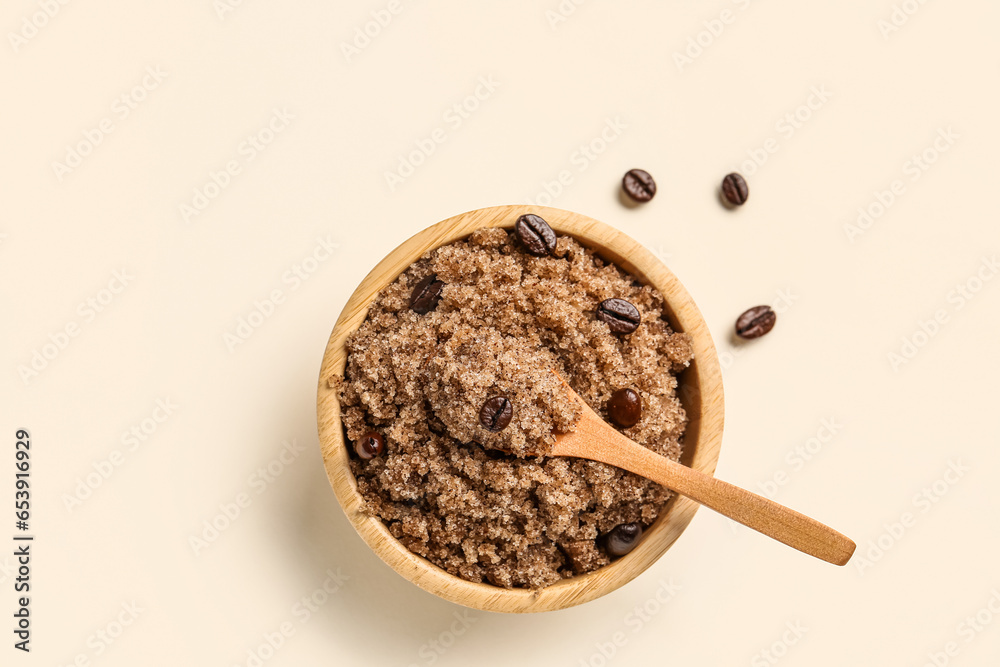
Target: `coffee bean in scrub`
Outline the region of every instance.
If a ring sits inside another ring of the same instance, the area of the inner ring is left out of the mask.
[[[540,217],[522,218],[513,231],[497,228],[476,230],[469,238],[427,252],[375,298],[364,323],[348,338],[345,374],[331,380],[339,395],[347,439],[369,443],[382,439],[383,446],[352,447],[351,467],[367,512],[381,519],[405,547],[461,579],[504,587],[539,588],[601,567],[632,549],[672,494],[649,480],[603,463],[544,455],[559,433],[572,431],[582,408],[567,395],[557,372],[589,405],[631,439],[668,458],[679,459],[687,418],[677,398],[677,376],[693,359],[689,335],[673,331],[662,317],[663,296],[567,236],[557,236]]]

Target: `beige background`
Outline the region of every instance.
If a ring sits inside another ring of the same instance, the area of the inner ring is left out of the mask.
[[[291,630],[266,665],[578,665],[582,664],[923,665],[936,653],[938,664],[993,665],[1000,648],[1000,601],[997,398],[1000,283],[993,260],[1000,249],[995,208],[1000,6],[992,2],[596,2],[531,2],[399,2],[390,22],[348,59],[341,48],[391,3],[240,0],[164,2],[10,0],[0,13],[3,110],[0,236],[3,371],[0,541],[10,545],[14,431],[27,427],[33,436],[33,652],[27,657],[4,643],[2,664],[252,665],[266,634]],[[422,592],[378,561],[350,528],[325,480],[315,433],[314,392],[322,350],[341,307],[364,274],[395,245],[430,223],[475,207],[538,200],[561,173],[566,184],[550,203],[601,219],[644,243],[666,261],[699,303],[721,350],[727,396],[727,428],[718,475],[754,490],[779,475],[775,498],[837,527],[859,543],[857,559],[842,570],[813,560],[702,510],[676,545],[648,572],[612,595],[570,611],[530,617],[469,613]],[[734,346],[728,331],[743,308],[775,301],[781,313],[774,333],[750,345]],[[631,166],[649,169],[661,188],[652,204],[630,210],[618,200],[618,179]],[[752,194],[743,210],[726,211],[715,198],[717,182],[734,167],[745,172]],[[444,142],[394,189],[384,176],[439,128]],[[197,216],[181,212],[231,160],[238,171]],[[250,504],[196,554],[193,537],[237,499]],[[280,302],[238,346],[225,337],[277,290]],[[8,620],[14,604],[10,556],[0,556],[0,608]],[[242,143],[271,125],[276,130],[261,151]],[[73,150],[88,153],[69,172],[57,166]],[[669,581],[681,588],[664,604],[655,595]],[[853,232],[860,206],[877,215]],[[808,462],[794,463],[802,447],[814,449]],[[477,107],[463,119],[452,106]]]

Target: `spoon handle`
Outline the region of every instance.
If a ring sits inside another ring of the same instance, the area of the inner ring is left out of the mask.
[[[658,455],[609,428],[599,440],[591,440],[590,447],[580,447],[577,452],[567,454],[611,464],[652,480],[752,529],[805,553],[837,565],[847,564],[857,547],[854,542],[839,532],[813,519],[768,499]]]

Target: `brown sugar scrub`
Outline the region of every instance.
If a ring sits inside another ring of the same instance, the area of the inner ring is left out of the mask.
[[[380,518],[405,547],[461,579],[507,587],[537,588],[599,568],[634,547],[672,492],[637,475],[595,461],[541,456],[558,433],[571,431],[581,411],[564,390],[555,370],[593,408],[635,442],[677,461],[687,418],[676,396],[678,375],[693,359],[689,335],[674,332],[662,317],[663,297],[568,237],[557,237],[540,217],[523,216],[514,230],[480,229],[466,239],[429,251],[376,297],[363,324],[348,338],[345,376],[334,378],[352,454],[350,464],[368,513]]]

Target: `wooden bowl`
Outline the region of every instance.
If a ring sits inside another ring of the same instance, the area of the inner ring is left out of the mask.
[[[694,302],[677,278],[645,248],[618,230],[580,214],[547,207],[501,206],[461,214],[421,231],[394,250],[372,270],[349,299],[332,332],[323,358],[318,387],[318,425],[322,454],[329,480],[351,524],[377,555],[401,575],[427,591],[460,605],[496,612],[539,612],[566,608],[598,598],[624,585],[652,565],[684,531],[699,505],[687,498],[675,496],[631,553],[594,572],[561,581],[540,590],[506,589],[486,584],[469,582],[450,574],[404,547],[378,518],[361,513],[362,502],[352,473],[336,392],[328,386],[328,378],[344,373],[346,358],[345,343],[348,335],[361,325],[375,296],[427,251],[466,237],[477,229],[488,227],[512,227],[520,215],[531,212],[542,216],[557,233],[570,235],[638,278],[656,286],[667,300],[664,315],[674,329],[692,334],[695,360],[681,376],[679,396],[690,419],[685,435],[682,462],[710,475],[714,473],[720,449],[724,418],[723,391],[717,354],[709,330]]]

